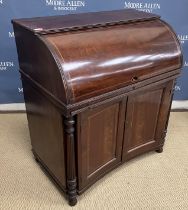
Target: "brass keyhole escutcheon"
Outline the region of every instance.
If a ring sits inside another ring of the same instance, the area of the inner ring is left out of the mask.
[[[133,82],[135,82],[139,79],[138,78],[137,76],[133,76],[132,79]]]

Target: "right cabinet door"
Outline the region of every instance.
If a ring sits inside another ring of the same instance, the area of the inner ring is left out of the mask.
[[[131,95],[128,97],[127,106],[125,125],[124,137],[123,152],[122,156],[123,162],[134,157],[147,151],[154,150],[160,147],[164,144],[164,140],[165,136],[171,103],[173,84],[174,86],[174,81],[170,81],[153,87],[148,87],[148,88]]]

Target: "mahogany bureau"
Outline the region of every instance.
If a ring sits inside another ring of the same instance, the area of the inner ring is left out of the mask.
[[[36,159],[65,194],[71,206],[77,203],[77,195],[83,192],[90,186],[104,175],[119,165],[138,155],[152,150],[162,152],[166,134],[175,80],[179,76],[182,63],[182,54],[177,37],[171,27],[156,15],[132,10],[121,10],[117,11],[79,14],[13,20],[21,75],[22,80],[33,153]]]

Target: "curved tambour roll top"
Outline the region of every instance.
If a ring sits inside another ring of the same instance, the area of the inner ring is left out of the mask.
[[[26,41],[29,49],[35,48],[33,58],[27,58],[26,52],[23,57],[23,52],[18,49],[21,71],[22,71],[46,89],[56,98],[67,104],[72,104],[90,99],[97,96],[117,90],[137,82],[141,82],[149,78],[180,68],[182,64],[182,57],[179,43],[175,34],[170,27],[157,16],[132,10],[125,10],[121,11],[85,14],[54,17],[30,19],[18,20],[13,21],[16,32],[18,27],[24,26],[24,30],[28,31],[33,37]],[[19,40],[19,35],[17,32],[17,46],[22,45]],[[41,78],[47,78],[49,82],[47,85]],[[29,41],[31,46],[29,47],[28,41]],[[60,89],[56,88],[58,85]]]

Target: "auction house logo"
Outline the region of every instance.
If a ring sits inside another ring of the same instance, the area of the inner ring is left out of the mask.
[[[14,67],[14,63],[12,61],[8,61],[4,62],[5,61],[0,61],[0,71],[3,71],[10,70]]]
[[[187,42],[188,40],[188,35],[178,35],[178,37],[181,43],[184,44],[186,40]]]
[[[8,35],[9,33],[9,38],[14,38],[15,37],[14,32],[9,32]]]
[[[137,3],[129,2],[125,1],[125,5],[124,8],[132,9],[136,9],[142,11],[150,13],[155,12],[155,10],[159,10],[161,9],[161,5],[158,3],[145,3],[141,2]]]
[[[78,9],[78,8],[85,7],[85,1],[75,1],[59,0],[45,0],[46,2],[46,6],[50,6],[53,7],[54,10],[61,11],[67,10],[68,11],[74,11]]]
[[[23,93],[23,88],[22,87],[18,87],[18,91],[19,93]]]
[[[181,91],[181,87],[177,85],[175,87],[175,91]]]

